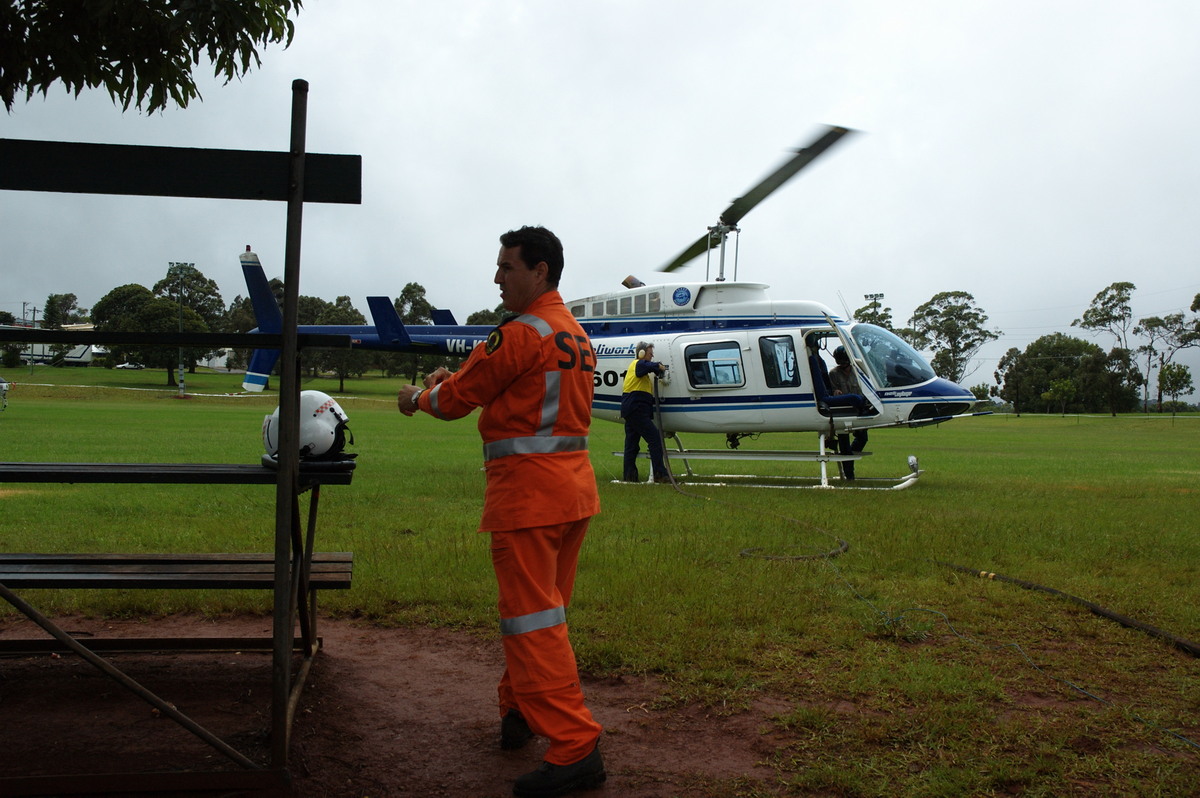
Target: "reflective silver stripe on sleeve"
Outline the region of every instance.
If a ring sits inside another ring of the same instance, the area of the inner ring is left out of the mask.
[[[552,334],[553,330],[549,323],[537,316],[530,314],[522,314],[514,320],[527,324],[533,328],[543,337]]]
[[[437,418],[445,420],[439,409],[438,395],[441,385],[440,383],[430,390],[429,394],[430,410]]]
[[[500,628],[502,635],[511,635],[527,633],[563,624],[566,620],[564,607],[560,606],[554,608],[511,618],[501,618],[500,623]]]
[[[516,454],[548,454],[566,452],[587,451],[588,436],[530,436],[505,439],[483,444],[484,461],[488,461]]]
[[[541,436],[549,436],[553,434],[553,429],[558,419],[561,381],[561,372],[554,371],[545,373],[545,391],[541,413],[540,424],[535,434]]]

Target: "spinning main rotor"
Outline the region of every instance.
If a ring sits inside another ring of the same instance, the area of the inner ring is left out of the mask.
[[[742,196],[734,200],[728,208],[720,215],[718,224],[708,228],[707,232],[659,271],[672,272],[704,253],[716,247],[720,247],[720,266],[717,281],[724,281],[724,246],[729,232],[738,232],[737,223],[753,208],[852,130],[840,127],[828,127],[826,131],[807,147],[796,150],[794,155]]]

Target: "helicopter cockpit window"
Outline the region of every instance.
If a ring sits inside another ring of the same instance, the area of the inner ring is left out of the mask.
[[[720,388],[741,386],[745,384],[740,347],[736,342],[727,341],[692,345],[685,348],[685,357],[689,381],[693,388]]]
[[[801,383],[794,343],[791,336],[760,337],[759,344],[767,386],[772,388],[799,387]]]
[[[877,382],[886,388],[896,388],[920,384],[934,379],[936,375],[932,369],[910,344],[889,331],[871,324],[858,323],[851,330],[851,334],[865,356],[867,364]]]

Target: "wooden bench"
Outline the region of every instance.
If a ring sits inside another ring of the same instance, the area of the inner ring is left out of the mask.
[[[274,555],[263,553],[193,554],[177,553],[129,554],[90,553],[77,554],[10,553],[0,555],[0,583],[12,588],[209,589],[270,589],[274,587]],[[313,553],[307,589],[347,589],[351,587],[353,554],[349,552]]]
[[[153,553],[145,554],[73,553],[55,554],[33,553],[0,553],[0,585],[12,590],[27,588],[62,589],[274,589],[275,556],[265,553]],[[211,637],[79,638],[77,642],[94,651],[229,650],[271,650],[274,640],[266,637]],[[314,552],[307,583],[308,604],[299,608],[310,631],[293,639],[293,649],[302,650],[321,641],[316,636],[316,590],[351,588],[354,555],[349,552]],[[0,653],[9,654],[67,650],[60,641],[49,639],[0,639]]]

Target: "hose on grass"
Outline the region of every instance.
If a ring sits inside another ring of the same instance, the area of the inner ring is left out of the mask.
[[[1058,590],[1027,581],[931,559],[929,562],[976,576],[1015,584],[1023,588],[1042,591],[1065,598],[1087,608],[1093,613],[1167,641],[1177,648],[1194,656],[1200,656],[1200,646],[1159,629],[1111,611],[1096,604]],[[779,555],[765,554],[761,548],[748,548],[741,551],[740,556],[777,561],[822,560],[851,591],[858,598],[878,613],[888,626],[903,619],[904,612],[898,619],[882,611],[852,585],[835,562],[834,558],[849,550],[849,544],[823,528],[795,519],[779,515],[795,525],[819,531],[836,539],[838,546],[830,552],[804,555]],[[1093,700],[1110,706],[1114,704],[1074,683],[1048,673],[1035,662],[1020,645],[1012,644],[1004,646],[987,646],[991,648],[1015,648],[1029,665],[1040,673],[1073,689]],[[1148,727],[1168,735],[1193,748],[1200,749],[1200,744],[1185,736],[1157,724],[1135,713],[1133,717]],[[927,612],[941,617],[956,636],[963,640],[979,643],[957,631],[945,613],[921,608],[913,608],[905,612]],[[671,484],[681,495],[713,501],[712,497],[689,493],[681,488],[671,476]],[[655,409],[661,435],[661,420],[656,381],[655,388]],[[664,459],[667,450],[664,444]]]
[[[1109,610],[1092,602],[1056,589],[1028,581],[990,572],[932,559],[931,562],[974,576],[1014,584],[1025,589],[1040,591],[1055,595],[1082,606],[1097,615],[1114,621],[1125,627],[1139,630],[1169,643],[1176,648],[1195,657],[1200,657],[1200,645],[1172,634],[1153,626]]]
[[[976,576],[1015,584],[1026,589],[1038,590],[1062,597],[1086,607],[1094,613],[1131,628],[1135,628],[1167,641],[1177,648],[1195,656],[1200,656],[1200,646],[1151,626],[1113,612],[1093,603],[1058,590],[1022,580],[931,559],[930,562]],[[849,550],[849,544],[823,528],[792,518],[781,516],[793,524],[819,531],[834,538],[838,545],[834,550],[820,554],[796,555],[778,555],[764,554],[762,548],[748,548],[741,551],[739,556],[778,561],[819,560],[832,569],[854,595],[878,613],[888,626],[903,619],[903,612],[898,619],[881,610],[857,590],[841,572],[833,558]],[[991,648],[1014,648],[1036,671],[1077,691],[1091,699],[1110,706],[1115,704],[1074,683],[1048,673],[1036,663],[1020,645],[1011,644],[1003,646],[987,646]],[[1157,724],[1135,713],[1133,717],[1147,727],[1166,734],[1195,749],[1200,749],[1200,744],[1185,736]],[[941,617],[956,636],[965,641],[978,642],[959,632],[944,613],[921,608],[913,608],[905,612],[927,612]],[[712,497],[689,493],[680,488],[671,474],[671,484],[681,495],[713,501]],[[654,394],[656,415],[661,436],[661,418],[656,381]],[[667,451],[664,443],[664,459]]]

